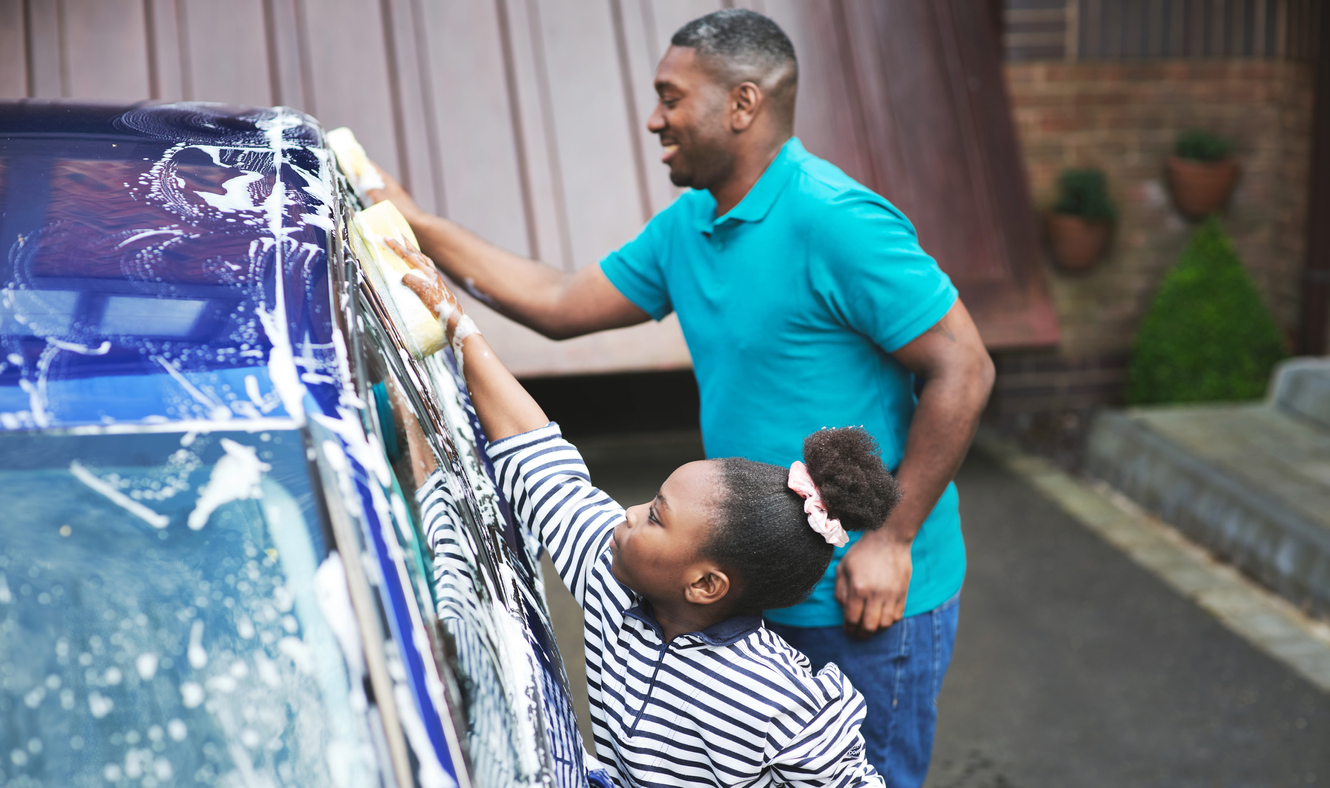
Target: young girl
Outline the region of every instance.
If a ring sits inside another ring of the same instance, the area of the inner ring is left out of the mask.
[[[461,309],[430,260],[420,253],[389,242],[416,269],[402,280],[439,316],[462,367],[471,398],[486,433],[499,485],[518,518],[539,535],[562,579],[583,609],[588,684],[596,752],[618,786],[882,786],[882,780],[865,759],[859,729],[865,714],[864,700],[833,663],[814,675],[807,659],[762,625],[759,611],[796,604],[809,593],[850,530],[879,528],[899,498],[895,482],[883,466],[871,435],[854,428],[819,431],[805,438],[804,460],[787,469],[737,458],[692,462],[671,473],[653,501],[625,510],[591,484],[582,458],[500,361]]]

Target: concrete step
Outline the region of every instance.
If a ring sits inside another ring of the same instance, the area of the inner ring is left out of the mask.
[[[1271,399],[1276,407],[1285,412],[1311,422],[1322,428],[1330,430],[1330,358],[1296,358],[1281,364],[1273,375]]]
[[[1294,359],[1275,372],[1270,400],[1259,404],[1166,406],[1102,413],[1091,427],[1086,468],[1090,475],[1101,478],[1167,522],[1282,595],[1317,615],[1330,616],[1330,362],[1325,359]]]

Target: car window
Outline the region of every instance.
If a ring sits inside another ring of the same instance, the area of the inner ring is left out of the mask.
[[[349,603],[339,563],[317,518],[303,440],[297,431],[251,433],[92,435],[0,435],[0,590],[0,739],[6,746],[0,772],[11,784],[50,785],[377,785],[375,757],[366,722],[363,680],[351,674],[360,648],[344,631]]]

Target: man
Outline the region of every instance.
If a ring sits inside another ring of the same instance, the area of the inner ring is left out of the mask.
[[[774,22],[755,12],[728,8],[692,21],[676,33],[655,74],[659,102],[647,125],[660,138],[673,184],[693,188],[651,221],[637,238],[593,265],[570,274],[502,251],[443,219],[422,213],[393,180],[374,199],[390,198],[405,212],[423,248],[451,278],[481,292],[504,314],[552,338],[567,338],[678,313],[700,388],[703,437],[708,457],[738,456],[787,466],[799,458],[802,438],[820,427],[863,425],[876,438],[903,491],[903,501],[881,529],[841,549],[808,602],[767,613],[768,625],[809,656],[814,668],[836,662],[869,700],[864,732],[870,760],[893,786],[922,785],[931,754],[938,692],[950,659],[965,563],[953,477],[968,449],[992,384],[994,370],[973,323],[950,281],[920,248],[912,226],[892,205],[804,149],[792,135],[798,70],[793,45]]]

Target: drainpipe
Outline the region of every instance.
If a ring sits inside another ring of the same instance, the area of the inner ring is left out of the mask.
[[[1325,8],[1321,11],[1315,66],[1311,175],[1307,220],[1307,258],[1303,276],[1300,334],[1298,352],[1304,355],[1323,355],[1327,353],[1327,308],[1330,304],[1330,13]]]

